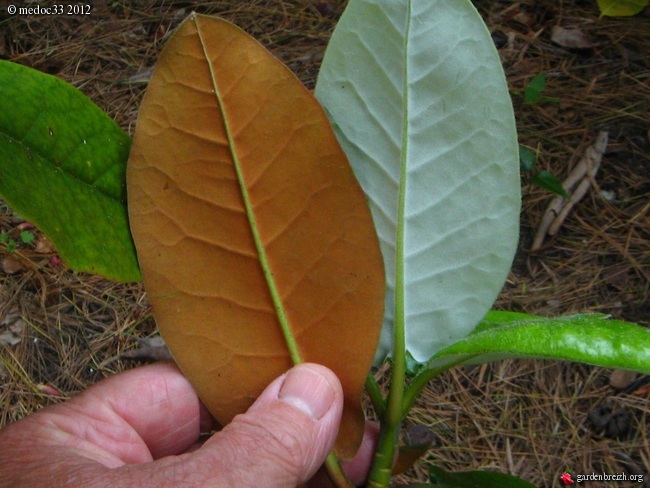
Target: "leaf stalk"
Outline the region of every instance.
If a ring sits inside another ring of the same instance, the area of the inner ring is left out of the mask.
[[[371,371],[366,378],[365,387],[366,390],[373,406],[374,411],[379,418],[383,418],[385,414],[386,410],[386,402],[382,395],[381,391]]]
[[[327,457],[325,463],[326,472],[333,485],[337,488],[355,488],[355,486],[345,473],[342,468],[339,460],[333,452],[330,452]]]

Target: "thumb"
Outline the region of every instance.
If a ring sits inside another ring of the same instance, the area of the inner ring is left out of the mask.
[[[339,380],[328,368],[314,364],[303,364],[295,367],[272,383],[262,394],[246,413],[238,416],[226,427],[207,442],[202,448],[203,454],[210,454],[212,466],[219,466],[218,480],[222,475],[231,482],[226,486],[253,487],[261,486],[276,487],[294,487],[309,480],[323,463],[332,448],[337,435],[343,406],[343,394]]]

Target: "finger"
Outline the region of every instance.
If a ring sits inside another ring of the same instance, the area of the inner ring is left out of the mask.
[[[73,473],[78,486],[90,486],[83,480],[104,479],[113,475],[119,476],[119,469],[114,471],[106,469],[149,461],[154,457],[182,451],[197,440],[201,424],[201,405],[194,391],[176,367],[171,364],[156,364],[121,373],[100,382],[73,399],[61,404],[51,406],[10,425],[0,431],[0,486],[40,486],[45,479],[50,484],[63,486]],[[116,483],[116,486],[149,486],[142,479],[135,484]]]
[[[296,367],[270,385],[246,413],[238,416],[227,426],[205,443],[203,447],[191,455],[190,468],[194,475],[206,480],[218,475],[224,486],[257,487],[262,482],[267,487],[294,487],[311,478],[324,461],[335,441],[342,413],[343,395],[339,381],[333,373],[325,367],[313,364],[303,364]],[[179,473],[176,464],[168,473],[158,469],[158,474],[165,477]]]
[[[213,422],[212,418],[198,398],[196,392],[175,364],[168,362],[163,362],[139,368],[111,377],[88,390],[88,403],[97,401],[104,402],[114,414],[128,424],[145,445],[153,459],[183,452],[197,440],[201,431],[209,431]],[[143,460],[132,461],[126,458],[124,462],[143,462]],[[87,404],[82,407],[87,411],[91,411]]]
[[[58,443],[77,448],[87,456],[109,467],[115,467],[127,463],[140,463],[171,454],[181,453],[198,440],[202,422],[202,406],[194,390],[176,366],[171,363],[159,363],[127,371],[102,380],[68,402],[53,406],[24,420],[45,426],[52,445]],[[208,424],[204,413],[203,424]]]

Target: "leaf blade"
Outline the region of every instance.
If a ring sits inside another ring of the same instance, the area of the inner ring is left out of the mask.
[[[571,198],[563,187],[561,182],[549,171],[545,170],[541,170],[532,177],[531,181],[536,184],[540,187],[564,198],[569,201]]]
[[[382,360],[393,348],[392,326],[402,321],[395,313],[402,298],[405,304],[407,350],[419,361],[426,361],[436,350],[469,332],[492,305],[509,269],[518,237],[519,188],[518,151],[512,108],[500,62],[485,27],[470,2],[404,2],[369,0],[351,0],[328,46],[315,92],[329,115],[341,143],[370,202],[385,261],[388,285],[385,320],[377,360]],[[404,255],[400,254],[400,233],[404,225]],[[406,177],[401,177],[402,158],[406,156]]]
[[[0,60],[0,142],[2,163],[0,167],[0,194],[10,205],[42,230],[55,245],[63,260],[73,269],[99,274],[118,281],[137,281],[141,278],[129,229],[126,208],[125,174],[130,138],[100,109],[73,87],[56,78],[14,63]]]
[[[609,319],[606,315],[584,314],[555,318],[548,318],[503,312],[491,313],[477,327],[475,332],[458,342],[438,352],[428,363],[429,370],[443,370],[451,366],[466,364],[475,364],[507,358],[524,358],[553,359],[582,362],[598,366],[632,370],[646,373],[650,372],[650,330],[627,322]]]
[[[186,20],[162,52],[141,109],[128,168],[129,198],[132,226],[147,288],[160,329],[172,353],[212,413],[223,424],[246,409],[272,379],[285,372],[292,363],[281,324],[285,319],[302,359],[326,365],[337,373],[345,391],[344,424],[338,446],[345,457],[353,454],[364,430],[359,398],[378,338],[383,302],[383,267],[367,204],[319,105],[295,77],[253,39],[224,20],[198,15]]]
[[[649,0],[597,0],[598,5],[602,16],[608,16],[615,17],[619,16],[623,17],[636,15],[643,11],[649,4]]]

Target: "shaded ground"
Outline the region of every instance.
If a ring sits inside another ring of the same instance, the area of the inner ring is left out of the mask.
[[[560,101],[525,105],[521,96],[514,95],[521,143],[538,150],[538,165],[564,180],[601,129],[609,131],[610,141],[594,184],[557,233],[533,254],[529,249],[550,195],[523,178],[524,197],[520,253],[497,305],[502,308],[549,315],[586,311],[607,313],[619,318],[650,324],[650,22],[650,12],[629,19],[599,19],[594,0],[500,2],[483,0],[476,2],[498,44],[512,92],[522,92],[535,74],[547,73],[547,95]],[[413,412],[412,421],[429,424],[438,437],[426,461],[408,475],[408,479],[423,479],[427,461],[452,469],[487,468],[518,474],[541,486],[562,486],[558,478],[566,468],[577,474],[596,472],[650,474],[649,428],[650,390],[642,386],[618,390],[608,384],[610,371],[578,365],[533,361],[510,361],[451,372],[430,387]],[[8,17],[5,2],[0,1],[0,56],[53,74],[77,86],[131,133],[150,67],[174,27],[191,11],[221,15],[243,27],[288,64],[309,87],[313,86],[326,43],[344,2],[273,1],[175,1],[95,2],[91,15],[80,17]],[[57,265],[54,253],[38,235],[36,240],[11,252],[0,244],[0,333],[15,330],[16,344],[0,344],[0,426],[51,402],[67,398],[102,377],[135,365],[120,354],[136,347],[136,339],[155,334],[155,326],[141,285],[118,285],[96,277],[74,274]],[[628,432],[619,439],[610,439],[587,418],[589,412],[604,405],[627,413]],[[586,36],[588,48],[569,48],[552,41],[551,35],[555,26],[578,29]],[[17,237],[25,223],[0,202],[0,232]],[[617,486],[593,482],[590,486]]]

